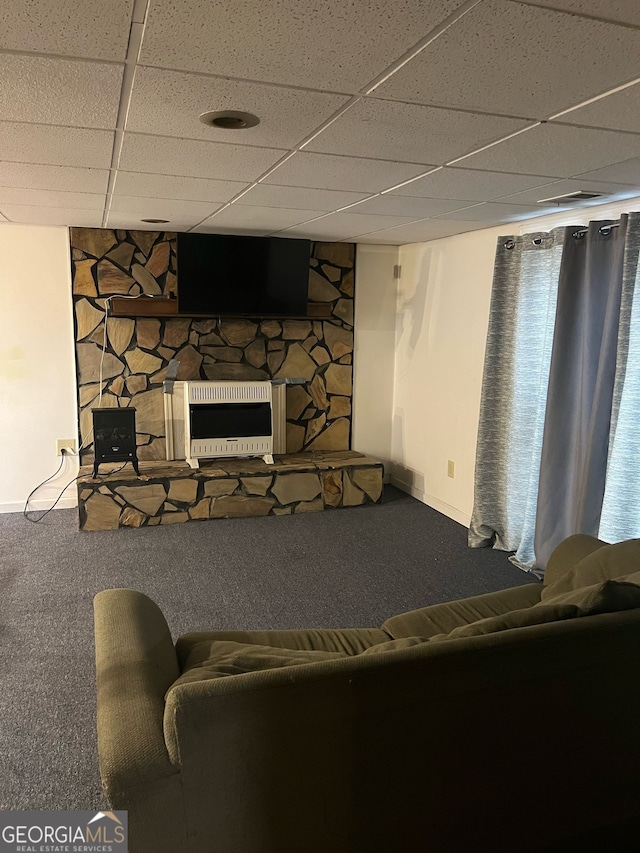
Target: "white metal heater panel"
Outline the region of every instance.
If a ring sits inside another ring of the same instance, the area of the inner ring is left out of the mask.
[[[259,382],[241,381],[237,382],[197,381],[184,382],[187,387],[187,402],[191,404],[223,402],[237,402],[241,403],[264,402],[270,402],[272,398],[272,387],[269,381]]]

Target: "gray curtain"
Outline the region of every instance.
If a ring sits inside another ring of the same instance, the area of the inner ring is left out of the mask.
[[[558,294],[540,468],[534,548],[536,568],[543,568],[556,545],[575,531],[598,536],[605,485],[619,329],[623,263],[628,218],[624,216],[614,228],[611,222],[591,222],[587,230],[579,229],[566,240],[558,284]]]
[[[592,222],[587,229],[577,226],[498,240],[483,382],[476,462],[475,501],[469,533],[470,547],[490,546],[515,552],[512,561],[541,575],[553,547],[571,533],[582,532],[602,536],[603,515],[606,524],[614,513],[624,466],[635,465],[640,487],[640,453],[629,454],[629,437],[635,444],[635,423],[640,402],[640,383],[626,363],[635,351],[640,358],[640,308],[634,304],[640,242],[640,214],[631,214],[616,222]],[[636,510],[637,526],[622,539],[640,535],[640,511]],[[627,499],[637,508],[638,490]]]
[[[640,213],[629,214],[623,273],[618,360],[614,388],[606,484],[600,523],[599,537],[611,543],[640,536],[640,269]]]
[[[532,564],[538,476],[558,282],[566,230],[562,228],[548,233],[498,238],[483,379],[475,472],[475,500],[469,532],[470,547],[491,547],[516,552],[517,561],[523,565]]]

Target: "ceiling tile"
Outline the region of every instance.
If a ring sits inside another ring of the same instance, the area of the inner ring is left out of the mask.
[[[0,122],[0,151],[4,160],[26,163],[46,164],[93,168],[110,168],[114,136],[112,131],[63,127],[35,124]]]
[[[269,233],[298,224],[322,215],[324,211],[262,207],[241,206],[233,204],[201,224],[214,229],[218,226],[226,228],[248,229],[265,229]]]
[[[536,203],[542,200],[577,192],[582,190],[601,193],[608,198],[615,195],[625,197],[640,194],[640,180],[635,188],[631,186],[625,186],[614,183],[573,179],[571,180],[563,180],[543,185],[527,191],[508,195],[500,198],[501,202],[506,201],[516,203]],[[574,203],[569,205],[573,207]]]
[[[206,72],[233,77],[348,92],[359,90],[463,4],[463,0],[397,0],[392,4],[369,0],[347,3],[335,0],[318,3],[313,0],[271,0],[266,9],[262,0],[180,0],[156,0],[150,5],[141,52],[141,63],[176,69]]]
[[[580,180],[590,180],[612,182],[628,185],[640,185],[640,155],[605,167],[580,174],[574,176]]]
[[[348,96],[286,88],[158,69],[141,67],[136,72],[126,127],[130,131],[245,145],[272,147],[293,147],[331,116],[348,100]],[[261,119],[257,126],[243,130],[225,130],[206,126],[197,118],[204,112],[224,109],[237,110],[253,113]]]
[[[621,161],[640,154],[640,136],[603,130],[587,129],[547,123],[526,131],[494,146],[464,159],[459,163],[472,168],[525,172],[535,175],[551,175],[555,177],[568,177]]]
[[[117,170],[114,189],[117,194],[147,198],[169,198],[183,200],[218,202],[227,202],[248,185],[245,181],[241,182],[172,176]]]
[[[453,219],[459,221],[477,221],[499,223],[531,218],[549,210],[536,210],[534,204],[524,205],[508,203],[488,202],[439,216],[438,219]]]
[[[119,166],[122,170],[181,176],[220,179],[234,181],[254,181],[287,152],[282,150],[154,136],[149,136],[127,133],[124,138]]]
[[[24,205],[2,204],[0,208],[0,212],[11,222],[28,224],[73,226],[84,227],[102,227],[102,211],[95,211],[84,209],[45,207],[34,205]]]
[[[220,205],[215,202],[207,202],[189,201],[170,199],[142,198],[114,195],[111,201],[110,212],[116,214],[131,214],[131,218],[161,218],[170,220],[170,223],[176,220],[182,223],[195,224],[211,215]]]
[[[629,131],[640,134],[640,83],[620,91],[559,117],[558,121],[562,123],[583,125],[600,128]]]
[[[400,216],[414,216],[418,218],[424,218],[466,207],[475,204],[475,201],[467,201],[413,197],[401,197],[390,194],[384,194],[358,204],[349,209],[349,213],[367,213]]]
[[[360,100],[314,139],[304,150],[365,157],[392,159],[416,163],[441,164],[506,136],[526,126],[526,121],[389,101],[368,98]]]
[[[515,192],[539,185],[546,182],[544,177],[450,167],[440,169],[424,177],[406,184],[390,192],[391,195],[452,199],[470,199],[476,201],[488,201],[510,192]]]
[[[75,168],[66,166],[38,165],[22,163],[0,162],[0,186],[76,192],[103,193],[107,190],[109,174],[108,170]]]
[[[478,229],[477,223],[427,219],[395,227],[365,234],[358,236],[358,243],[381,243],[395,245],[401,245],[409,243],[427,241],[455,235]],[[487,224],[480,227],[491,227]]]
[[[0,49],[51,54],[67,54],[72,56],[117,61],[123,61],[126,55],[134,0],[111,0],[101,3],[90,0],[4,0],[0,6]]]
[[[108,128],[116,126],[122,80],[123,66],[101,63],[8,54],[0,55],[0,78],[2,82],[0,89],[0,113],[5,121],[29,122],[97,128]]]
[[[287,238],[299,238],[331,242],[335,242],[353,240],[353,235],[347,236],[350,229],[348,225],[342,227],[341,229],[327,225],[322,225],[323,220],[317,220],[311,223],[299,225],[277,232],[277,236]]]
[[[377,95],[422,103],[534,118],[544,118],[637,77],[640,31],[505,0],[483,0],[375,91]]]
[[[343,211],[327,215],[316,222],[307,224],[312,233],[316,228],[341,235],[338,239],[348,239],[363,233],[402,224],[413,221],[412,216],[405,217],[368,214],[356,214],[349,211]]]
[[[570,12],[596,17],[601,19],[640,26],[640,7],[637,0],[602,0],[527,0],[532,5],[563,10]]]
[[[367,197],[367,193],[361,193],[344,191],[316,189],[304,187],[291,187],[272,185],[262,183],[255,186],[240,198],[236,203],[242,205],[247,204],[265,207],[269,207],[297,209],[315,209],[325,211],[331,211],[359,201]]]
[[[149,223],[139,221],[131,214],[116,212],[110,212],[107,217],[105,228],[124,229],[149,230],[156,231],[160,228],[176,232],[185,232],[191,230],[193,226],[193,217],[187,217],[183,218],[177,216],[170,219],[167,224]]]
[[[401,163],[391,161],[356,158],[334,155],[299,152],[287,160],[261,183],[374,193],[427,171],[424,165]]]
[[[268,228],[253,228],[245,227],[241,228],[235,227],[225,227],[215,224],[215,220],[211,220],[190,229],[188,229],[194,233],[221,234],[227,234],[236,235],[240,234],[244,236],[270,236],[274,233],[272,229]]]
[[[105,194],[99,194],[76,192],[63,192],[59,191],[4,187],[0,186],[0,207],[5,204],[18,205],[36,205],[46,207],[66,207],[71,208],[93,210],[102,212],[105,204]]]

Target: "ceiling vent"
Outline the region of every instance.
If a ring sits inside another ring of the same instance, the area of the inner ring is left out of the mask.
[[[576,192],[554,197],[538,200],[538,204],[549,203],[554,204],[559,206],[569,204],[596,199],[604,197],[603,193],[588,191],[576,191]]]

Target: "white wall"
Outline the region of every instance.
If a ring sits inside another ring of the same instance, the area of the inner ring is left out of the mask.
[[[400,254],[402,272],[398,304],[391,480],[424,502],[468,526],[472,508],[476,434],[496,238],[500,231],[491,229],[426,243],[401,247]],[[454,462],[454,478],[448,476],[448,460]]]
[[[56,439],[77,438],[77,414],[68,232],[66,228],[17,225],[1,223],[0,228],[0,387],[0,512],[21,511],[31,490],[55,472],[61,460],[56,454]],[[76,461],[67,459],[59,476],[35,495],[30,505],[37,509],[48,508],[77,471]],[[57,506],[76,506],[75,482],[65,494]]]
[[[374,456],[385,463],[385,472],[388,473],[391,458],[397,287],[394,277],[394,266],[399,263],[399,250],[397,246],[374,245],[357,245],[356,261],[354,371],[352,438],[351,446],[354,450]]]

